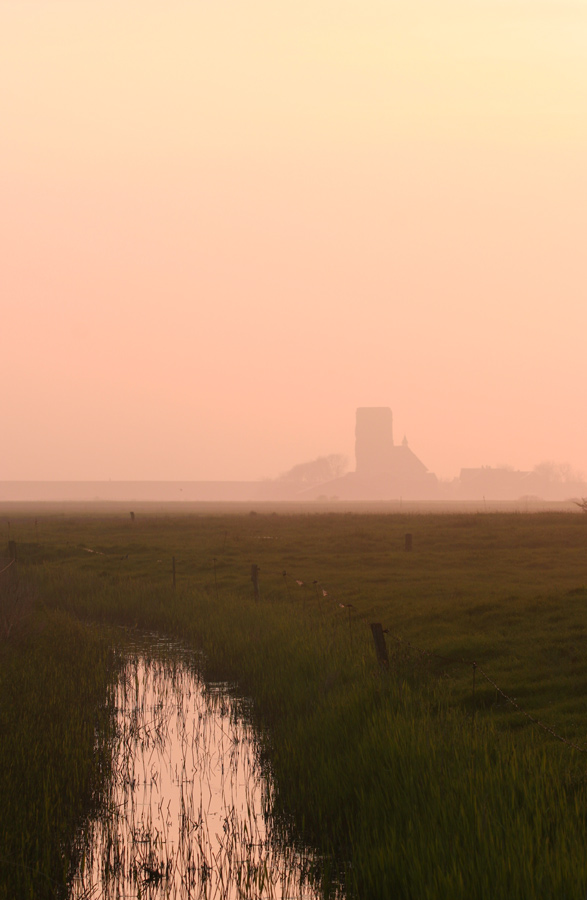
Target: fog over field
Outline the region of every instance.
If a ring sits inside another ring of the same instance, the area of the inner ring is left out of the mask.
[[[331,454],[344,455],[355,469],[355,410],[366,407],[391,407],[396,445],[407,435],[410,449],[440,479],[452,479],[464,468],[505,464],[527,471],[546,460],[567,464],[567,472],[587,471],[585,412],[585,237],[587,226],[587,3],[582,0],[371,0],[162,2],[125,0],[4,0],[0,5],[0,245],[2,431],[0,481],[212,481],[275,478],[299,463]]]

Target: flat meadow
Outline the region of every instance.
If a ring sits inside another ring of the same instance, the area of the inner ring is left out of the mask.
[[[66,896],[74,835],[91,806],[100,804],[100,780],[107,777],[108,699],[116,672],[116,626],[168,634],[203,652],[206,677],[233,682],[251,700],[265,755],[275,783],[275,818],[282,823],[284,840],[315,847],[323,862],[315,874],[327,896],[343,889],[350,898],[584,898],[587,888],[587,515],[557,512],[520,513],[312,512],[292,514],[286,507],[205,508],[184,512],[180,506],[154,507],[132,507],[12,507],[0,520],[17,547],[18,563],[0,577],[0,718],[4,802],[0,814],[0,857],[0,897]],[[379,622],[384,627],[390,665],[379,666],[369,625]],[[74,772],[63,803],[63,760],[69,752]],[[258,598],[251,580],[251,566],[258,566]]]

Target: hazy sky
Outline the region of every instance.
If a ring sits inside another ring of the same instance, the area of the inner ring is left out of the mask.
[[[457,475],[462,466],[508,463],[524,469],[551,458],[587,471],[587,0],[396,0],[160,0],[1,0],[0,9],[0,371],[2,377],[0,479],[235,479],[277,475],[295,463],[334,451],[353,456],[355,407],[386,405],[393,409],[397,442],[406,434],[415,454],[442,478]]]

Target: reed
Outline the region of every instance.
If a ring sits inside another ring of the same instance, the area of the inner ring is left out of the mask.
[[[585,521],[582,515],[370,516],[203,516],[147,519],[138,513],[132,530],[123,518],[43,521],[43,544],[27,539],[28,519],[16,520],[22,573],[50,610],[93,623],[115,623],[172,634],[205,652],[207,676],[235,681],[253,701],[253,713],[275,781],[274,815],[288,841],[304,840],[335,861],[322,872],[325,894],[343,877],[350,896],[407,898],[584,897],[587,887],[584,847],[587,804],[586,755],[573,750],[517,713],[486,681],[473,688],[472,667],[456,662],[463,657],[481,665],[512,698],[571,741],[587,744],[586,688]],[[390,672],[379,672],[368,626],[378,620],[389,628]],[[260,601],[255,600],[250,582],[251,563],[259,566]],[[404,533],[414,533],[414,550],[405,554]],[[406,641],[439,654],[436,658],[413,650]],[[176,556],[176,589],[172,583],[171,557]]]
[[[0,897],[37,900],[66,896],[74,850],[75,835],[84,820],[99,803],[101,789],[108,777],[110,758],[107,744],[110,730],[109,688],[114,677],[116,664],[109,641],[101,634],[57,610],[37,609],[15,639],[2,641],[0,649]]]

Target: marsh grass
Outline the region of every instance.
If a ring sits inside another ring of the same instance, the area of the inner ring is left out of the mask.
[[[219,900],[280,900],[294,896],[302,900],[315,900],[321,893],[314,883],[318,860],[305,848],[284,844],[272,823],[272,785],[267,766],[259,762],[257,735],[248,720],[248,703],[230,694],[228,684],[203,684],[198,671],[199,658],[178,644],[153,639],[128,640],[125,661],[116,690],[117,725],[113,753],[113,776],[107,789],[107,811],[95,819],[80,839],[80,861],[73,882],[72,899],[125,896],[184,898],[215,897]]]
[[[303,840],[343,864],[348,893],[359,897],[476,898],[584,897],[587,886],[585,855],[587,796],[585,773],[587,758],[532,725],[486,683],[473,684],[472,667],[417,652],[407,642],[447,658],[476,660],[507,694],[568,739],[587,745],[586,571],[587,523],[582,515],[348,515],[140,517],[133,525],[119,517],[40,520],[41,544],[33,539],[30,519],[12,517],[23,574],[49,608],[88,622],[115,623],[176,635],[205,652],[207,677],[234,681],[253,701],[253,710],[275,778],[274,814],[283,811],[284,837]],[[389,628],[390,673],[378,670],[368,625],[373,620]],[[261,601],[253,600],[249,570],[253,562],[260,566]],[[404,533],[414,533],[414,552],[404,552]],[[171,585],[171,556],[177,560],[177,589]],[[336,878],[325,864],[324,889]]]
[[[96,807],[109,768],[108,737],[110,728],[109,691],[115,672],[115,662],[108,639],[57,610],[31,612],[26,629],[22,628],[0,643],[0,884],[0,898],[52,898],[66,896],[75,833],[90,810]]]

